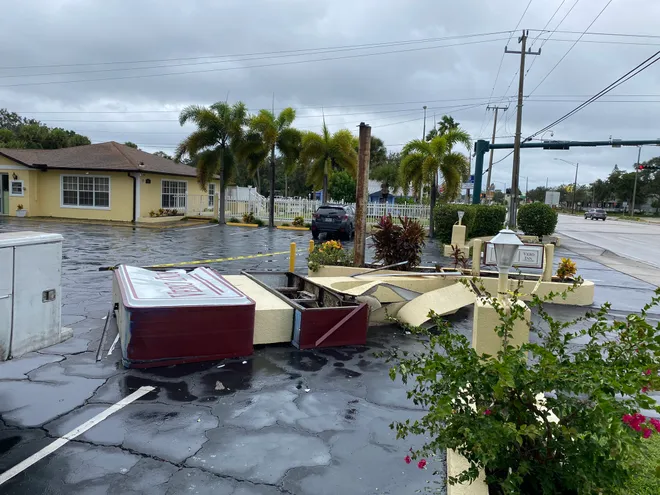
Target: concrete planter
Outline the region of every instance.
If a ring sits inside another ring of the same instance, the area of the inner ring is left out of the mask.
[[[16,216],[19,217],[26,217],[28,212],[27,211],[26,209],[17,209],[16,212]]]

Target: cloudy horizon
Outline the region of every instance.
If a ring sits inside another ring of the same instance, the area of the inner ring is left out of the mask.
[[[207,105],[216,101],[245,102],[249,109],[294,107],[297,111],[296,128],[320,131],[323,115],[332,132],[344,127],[354,131],[362,120],[372,125],[372,134],[382,138],[390,151],[399,151],[405,142],[422,136],[424,104],[427,108],[427,129],[444,114],[452,115],[474,138],[491,139],[493,116],[485,105],[510,106],[499,118],[497,142],[513,142],[520,56],[503,53],[505,45],[519,51],[518,37],[522,29],[530,29],[528,45],[542,54],[527,58],[523,123],[523,138],[545,127],[658,51],[660,36],[654,35],[654,21],[660,17],[660,4],[647,0],[552,0],[547,2],[502,0],[486,4],[473,0],[446,6],[430,0],[404,1],[316,2],[293,0],[196,1],[192,2],[140,1],[23,0],[5,14],[7,41],[0,50],[0,106],[51,126],[74,130],[96,142],[130,140],[146,151],[170,153],[191,128],[178,125],[178,110],[189,104]],[[545,134],[546,139],[602,140],[660,138],[660,125],[652,117],[660,106],[660,66],[656,64]],[[521,189],[528,177],[529,188],[573,182],[574,167],[554,158],[580,163],[580,184],[606,177],[615,165],[630,170],[637,158],[637,149],[604,147],[560,151],[522,150]],[[493,181],[499,189],[510,184],[512,160],[507,151],[496,151]],[[643,147],[642,162],[660,154],[660,148]]]

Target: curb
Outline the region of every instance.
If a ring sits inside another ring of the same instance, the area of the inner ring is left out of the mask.
[[[239,223],[227,222],[226,225],[230,226],[245,227],[257,228],[260,226],[257,224],[252,224],[237,222]]]
[[[284,230],[303,231],[308,231],[311,229],[306,227],[285,226],[276,226],[277,229]]]

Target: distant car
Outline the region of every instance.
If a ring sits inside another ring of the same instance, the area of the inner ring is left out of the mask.
[[[584,218],[586,219],[597,220],[601,220],[605,221],[607,217],[607,213],[605,210],[601,209],[591,209],[586,212],[585,211]]]
[[[313,216],[311,228],[313,239],[318,239],[321,233],[326,233],[327,236],[336,235],[344,239],[350,239],[354,234],[354,230],[355,212],[352,206],[346,205],[335,205],[327,204],[319,207]]]

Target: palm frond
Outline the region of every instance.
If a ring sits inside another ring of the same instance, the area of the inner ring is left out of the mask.
[[[448,151],[452,149],[455,145],[459,144],[463,144],[467,149],[469,153],[471,150],[471,140],[469,135],[465,130],[458,128],[448,130],[443,136],[447,143]]]
[[[287,107],[280,112],[277,118],[278,129],[281,131],[286,128],[290,127],[295,119],[296,115],[296,111],[291,107]]]
[[[327,172],[329,168],[329,160],[323,156],[315,159],[311,162],[308,168],[307,179],[307,183],[312,186],[317,190],[321,188],[323,184],[323,179]]]
[[[223,149],[219,147],[212,149],[207,149],[196,155],[197,161],[197,178],[200,185],[203,189],[206,189],[206,185],[221,171],[223,154]]]
[[[412,140],[405,145],[402,150],[402,155],[406,155],[412,153],[431,154],[431,149],[428,142],[421,140]]]
[[[445,196],[448,201],[454,200],[460,193],[460,186],[465,177],[466,171],[469,176],[469,162],[465,156],[459,153],[454,152],[446,154],[440,166],[440,171],[443,177],[445,184]]]
[[[327,143],[322,136],[313,132],[306,132],[302,135],[300,159],[303,163],[310,163],[314,160],[321,158],[325,158],[327,154]]]

